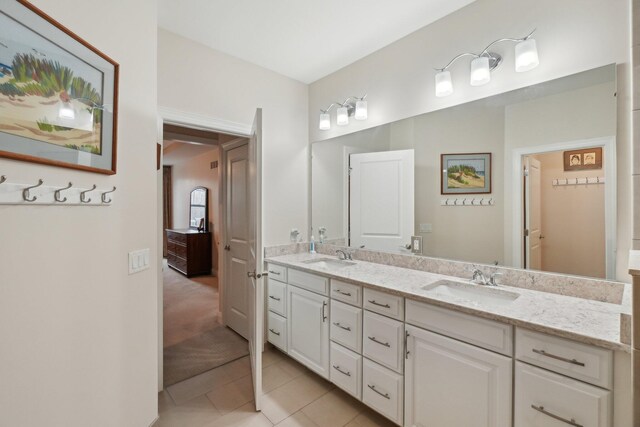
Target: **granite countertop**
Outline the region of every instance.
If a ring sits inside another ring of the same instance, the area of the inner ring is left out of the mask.
[[[533,330],[609,349],[630,352],[630,346],[620,341],[620,313],[627,311],[624,305],[620,305],[520,288],[501,285],[497,288],[488,288],[489,293],[499,289],[519,294],[519,298],[507,305],[500,305],[489,302],[479,302],[431,293],[422,288],[426,286],[444,280],[470,284],[468,280],[450,276],[356,260],[351,261],[355,264],[347,267],[322,267],[305,261],[322,258],[336,258],[319,254],[299,253],[268,258],[264,261],[349,282],[365,287],[384,291],[431,304]]]

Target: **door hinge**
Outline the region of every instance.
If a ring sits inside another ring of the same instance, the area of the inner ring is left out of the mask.
[[[530,176],[529,175],[529,170],[525,168],[523,172],[523,175],[526,177]]]
[[[350,167],[348,167],[348,176],[352,176],[351,175],[353,169]]]
[[[529,231],[530,230],[526,229],[524,231],[524,236],[527,237],[529,236]]]

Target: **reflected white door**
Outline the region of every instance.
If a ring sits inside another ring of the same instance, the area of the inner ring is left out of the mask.
[[[542,237],[541,224],[541,176],[540,161],[530,157],[526,157],[525,162],[525,234],[524,240],[525,244],[525,267],[529,269],[542,270],[542,248],[541,241]]]
[[[253,266],[249,264],[250,250],[249,208],[248,204],[249,188],[249,146],[245,144],[227,151],[226,170],[226,220],[227,226],[226,235],[228,255],[227,260],[225,295],[226,309],[226,322],[228,326],[247,339],[249,330],[248,307],[249,306],[247,272],[253,270]]]
[[[350,246],[355,247],[362,247],[379,250],[400,251],[409,243],[414,230],[414,150],[401,150],[384,152],[355,154],[350,156]]]
[[[248,318],[249,332],[248,336],[252,373],[255,406],[257,411],[261,409],[262,384],[262,361],[264,318],[264,286],[262,245],[261,164],[261,147],[262,109],[257,109],[248,148],[248,220],[249,224],[248,259],[247,263],[251,271],[247,276],[248,302]]]

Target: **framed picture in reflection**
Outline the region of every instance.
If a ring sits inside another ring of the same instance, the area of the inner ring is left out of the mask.
[[[602,148],[600,147],[594,148],[577,150],[567,151],[564,152],[564,171],[576,171],[585,170],[602,169]]]
[[[491,193],[491,153],[463,153],[459,154],[441,154],[441,194],[486,194]]]

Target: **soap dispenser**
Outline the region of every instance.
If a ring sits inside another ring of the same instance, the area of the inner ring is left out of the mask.
[[[310,238],[309,253],[314,254],[316,254],[315,245],[315,239],[313,233]]]

